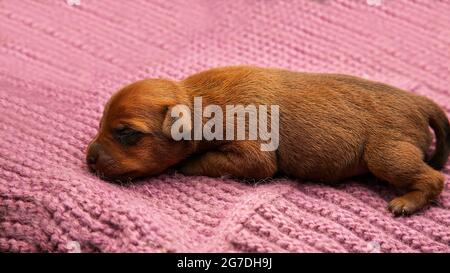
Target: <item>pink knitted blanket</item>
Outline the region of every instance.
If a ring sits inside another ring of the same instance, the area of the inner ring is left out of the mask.
[[[450,0],[395,1],[391,0],[216,1],[200,0],[191,1],[39,0],[2,0],[0,4],[0,251],[95,251],[116,252],[127,251],[170,252],[226,251],[327,252],[450,252],[450,217],[449,164],[446,169],[447,184],[440,200],[428,209],[409,218],[395,218],[386,211],[387,202],[396,192],[387,185],[364,178],[333,187],[288,179],[276,179],[255,184],[224,178],[188,177],[171,172],[128,185],[109,184],[89,173],[84,162],[85,147],[95,134],[104,103],[123,84],[147,77],[165,77],[178,79],[203,69],[222,65],[251,64],[297,70],[347,73],[385,82],[428,96],[450,111]]]

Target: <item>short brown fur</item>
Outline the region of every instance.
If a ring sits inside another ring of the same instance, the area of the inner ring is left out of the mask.
[[[219,177],[227,174],[235,177],[261,179],[281,173],[295,177],[320,181],[338,181],[347,177],[369,172],[399,188],[407,189],[407,193],[392,200],[388,207],[395,215],[412,213],[420,209],[442,192],[444,184],[444,176],[437,169],[442,168],[448,158],[450,146],[450,126],[446,116],[439,106],[427,98],[410,93],[388,85],[351,76],[335,74],[301,73],[278,69],[272,69],[244,66],[211,69],[191,76],[179,82],[159,79],[150,79],[137,82],[125,87],[112,97],[105,108],[98,134],[89,146],[88,157],[96,157],[95,163],[90,167],[110,178],[119,179],[157,174],[178,163],[183,174]],[[225,109],[225,105],[280,105],[280,142],[278,150],[271,152],[260,151],[261,140],[249,141],[174,141],[170,136],[170,127],[173,122],[169,112],[174,105],[181,104],[192,106],[193,97],[202,97],[203,105],[216,104]],[[122,126],[130,127],[142,134],[138,144],[131,146],[122,145],[113,138],[113,131]],[[433,128],[437,138],[436,150],[432,158],[426,162],[426,153],[433,141],[429,126]]]

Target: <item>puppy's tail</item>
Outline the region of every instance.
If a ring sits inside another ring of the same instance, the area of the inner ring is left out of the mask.
[[[425,106],[425,110],[429,117],[429,123],[430,127],[434,130],[436,138],[436,146],[435,151],[433,155],[427,163],[432,167],[437,170],[439,170],[443,168],[449,156],[450,152],[450,126],[449,121],[444,111],[437,104],[432,101],[428,99],[423,97],[423,105]]]

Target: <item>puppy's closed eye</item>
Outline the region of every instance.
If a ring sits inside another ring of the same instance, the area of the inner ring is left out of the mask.
[[[114,130],[113,135],[114,139],[124,146],[131,146],[137,144],[142,137],[143,137],[144,133],[136,130],[132,128],[124,126],[120,126]]]

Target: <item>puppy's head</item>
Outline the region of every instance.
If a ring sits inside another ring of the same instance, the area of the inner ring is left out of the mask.
[[[194,144],[190,141],[176,141],[172,139],[170,132],[171,125],[174,121],[170,113],[172,107],[178,104],[190,105],[187,94],[181,85],[173,81],[158,79],[149,79],[147,80],[139,81],[125,87],[112,96],[106,105],[100,122],[99,131],[88,147],[86,159],[90,169],[105,178],[115,180],[129,179],[142,176],[153,175],[161,172],[185,158],[193,148]]]

